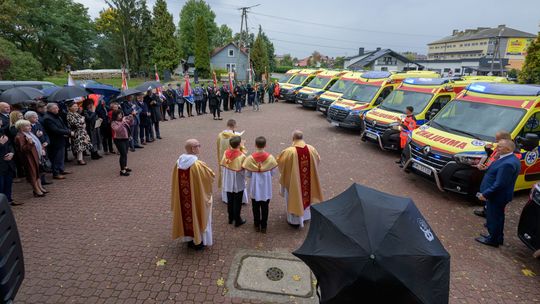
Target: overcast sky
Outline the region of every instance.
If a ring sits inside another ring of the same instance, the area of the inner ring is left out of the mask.
[[[313,1],[275,0],[271,1],[253,0],[207,0],[216,14],[217,25],[226,24],[236,32],[240,29],[240,14],[239,7],[260,4],[252,9],[248,17],[249,31],[256,31],[260,25],[274,43],[277,54],[291,53],[293,57],[304,58],[316,50],[326,55],[333,56],[352,55],[357,53],[360,46],[369,50],[377,47],[390,48],[399,51],[411,51],[427,54],[427,43],[451,34],[452,30],[481,27],[494,27],[500,24],[505,24],[510,27],[535,34],[539,31],[540,17],[536,12],[540,12],[540,0],[503,1],[499,0],[460,0],[446,1],[410,0],[366,1],[353,0]],[[74,0],[88,6],[91,17],[96,17],[106,5],[104,0]],[[181,8],[186,0],[167,0],[169,10],[173,15],[177,25]],[[156,0],[148,0],[150,10]]]

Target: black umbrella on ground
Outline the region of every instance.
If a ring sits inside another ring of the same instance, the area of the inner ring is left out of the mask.
[[[14,87],[3,92],[0,96],[0,101],[5,102],[11,105],[30,102],[35,102],[36,99],[44,96],[43,92],[35,88],[29,87]]]
[[[75,98],[87,96],[88,95],[92,93],[88,91],[84,88],[79,86],[64,86],[51,94],[51,95],[47,97],[47,100],[51,102],[55,102],[75,99]]]
[[[317,278],[321,293],[320,303],[448,303],[450,268],[450,257],[411,199],[388,194],[354,183],[350,188],[334,198],[311,207],[311,221],[309,231],[302,246],[293,253],[309,266]]]
[[[128,89],[123,91],[115,98],[118,99],[123,98],[131,95],[138,94],[143,92],[145,92],[137,89]]]
[[[145,92],[146,91],[151,90],[162,87],[163,85],[161,82],[157,81],[147,81],[136,87],[135,89]]]

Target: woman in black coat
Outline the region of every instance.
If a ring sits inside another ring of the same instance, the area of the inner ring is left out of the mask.
[[[209,88],[208,92],[209,104],[210,109],[213,115],[213,119],[216,120],[222,120],[222,119],[220,115],[220,100],[219,91],[215,91],[213,88]]]
[[[7,136],[1,133],[0,140],[0,193],[4,194],[7,198],[8,202],[12,205],[20,205],[23,203],[15,203],[12,198],[12,189],[13,179],[15,175],[16,171],[16,167],[13,159],[14,157],[14,150],[12,144]]]

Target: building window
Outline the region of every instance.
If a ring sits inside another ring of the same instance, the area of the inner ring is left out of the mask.
[[[460,47],[463,47],[463,44],[460,44]]]
[[[454,71],[456,74],[461,73],[461,69],[459,68],[455,68]]]
[[[226,64],[227,73],[228,72],[235,72],[236,70],[236,64],[232,63],[230,63]]]
[[[228,57],[234,57],[234,49],[229,49],[228,52]]]
[[[388,67],[381,67],[381,71],[388,71]]]

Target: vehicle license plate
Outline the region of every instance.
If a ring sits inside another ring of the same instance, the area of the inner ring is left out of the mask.
[[[432,172],[432,170],[422,165],[417,163],[413,163],[412,166],[415,169],[427,175],[431,176]]]
[[[337,122],[331,122],[331,125],[337,127],[339,127],[339,123]]]
[[[367,132],[366,133],[366,137],[370,138],[371,139],[378,140],[377,136],[374,134]]]

